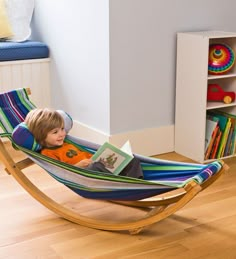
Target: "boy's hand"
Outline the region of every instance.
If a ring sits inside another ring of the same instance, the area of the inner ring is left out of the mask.
[[[88,167],[92,162],[92,160],[90,159],[85,159],[83,160],[82,160],[76,164],[76,166],[84,168]]]

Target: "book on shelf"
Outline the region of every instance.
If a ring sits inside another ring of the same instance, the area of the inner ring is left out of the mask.
[[[130,162],[133,158],[132,150],[131,149],[130,142],[128,141],[120,148],[119,148],[115,146],[110,143],[106,142],[102,145],[92,157],[93,162],[97,161],[101,162],[105,167],[108,170],[112,173],[116,175],[118,175]]]
[[[230,127],[228,136],[225,147],[223,155],[225,158],[225,156],[229,156],[230,154],[230,147],[232,143],[233,139],[233,136],[234,126],[231,122],[231,127]]]
[[[204,152],[205,157],[204,158],[205,160],[208,159],[211,152],[211,150],[213,146],[217,132],[219,128],[219,119],[216,117],[212,115],[208,115],[207,113],[206,123],[205,136],[205,154]]]
[[[220,130],[220,128],[217,133],[217,135],[214,143],[212,149],[211,153],[209,158],[211,159],[215,159],[216,157],[217,152],[219,145],[221,139],[222,133]]]
[[[214,117],[218,118],[219,122],[219,126],[221,131],[223,132],[226,126],[228,119],[228,117],[224,114],[219,111],[211,110],[210,112],[209,110],[207,116]]]
[[[210,157],[210,155],[212,151],[214,144],[216,140],[217,135],[219,131],[219,126],[217,125],[214,130],[211,137],[210,142],[207,149],[206,148],[205,155],[205,160],[209,159]]]
[[[219,125],[222,135],[221,133],[221,138],[217,148],[217,150],[215,150],[215,144],[213,144],[212,151],[210,155],[210,158],[219,158],[227,156],[232,155],[235,153],[236,141],[236,115],[228,113],[224,111],[220,110],[215,110],[211,111],[207,112],[212,116],[219,118]],[[216,151],[216,156],[215,154]]]
[[[223,156],[223,154],[227,139],[229,132],[230,124],[231,122],[228,117],[224,114],[220,113],[220,111],[212,110],[210,111],[208,111],[208,115],[216,117],[219,119],[219,126],[220,130],[222,133],[219,145],[218,146],[217,153],[215,158],[219,158]]]
[[[232,143],[230,145],[230,155],[234,155],[236,150],[236,130],[234,130],[232,139]]]
[[[221,138],[217,154],[217,158],[219,158],[223,157],[225,148],[226,146],[227,140],[228,138],[231,125],[231,119],[229,118],[227,118],[227,122],[224,130],[222,133],[222,138]]]
[[[231,119],[231,125],[230,129],[229,134],[226,145],[226,152],[224,152],[224,156],[227,156],[235,154],[236,138],[236,115],[222,111],[219,111],[220,114],[222,114]],[[227,145],[228,143],[228,147]]]

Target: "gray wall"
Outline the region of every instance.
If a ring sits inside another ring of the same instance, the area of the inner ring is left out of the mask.
[[[52,55],[52,79],[53,105],[66,110],[77,120],[91,127],[108,134],[113,134],[150,128],[154,128],[174,124],[175,88],[176,38],[176,33],[182,31],[215,30],[236,31],[235,15],[236,5],[236,0],[200,0],[196,1],[186,0],[86,0],[36,0],[36,6],[33,25],[33,38],[42,40],[49,45]]]
[[[48,44],[50,51],[51,61],[52,93],[52,103],[55,108],[63,109],[72,115],[74,119],[101,131],[106,132],[110,132],[109,109],[109,29],[109,7],[108,0],[49,0],[36,0],[35,12],[34,12],[32,29],[33,33],[32,38],[37,40],[41,40]]]

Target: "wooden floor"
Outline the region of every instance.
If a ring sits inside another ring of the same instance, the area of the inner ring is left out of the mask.
[[[41,205],[22,189],[12,176],[6,174],[0,163],[0,259],[6,258],[17,259],[54,259],[105,258],[180,258],[203,258],[236,259],[236,159],[225,160],[230,167],[229,171],[214,184],[200,194],[184,208],[168,218],[146,229],[138,235],[131,235],[126,232],[108,232],[91,229],[71,223],[59,217]],[[68,206],[71,206],[85,215],[107,218],[116,218],[121,217],[128,218],[140,216],[140,210],[127,208],[122,206],[104,202],[96,202],[78,197],[52,179],[37,166],[33,166],[25,173],[43,190]],[[160,156],[160,158],[188,162],[188,159],[173,153]],[[13,157],[20,158],[19,152],[12,150]]]

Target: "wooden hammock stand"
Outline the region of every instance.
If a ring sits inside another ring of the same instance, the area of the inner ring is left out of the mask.
[[[133,234],[137,234],[144,228],[160,221],[168,217],[178,211],[196,196],[201,191],[208,187],[220,177],[222,173],[229,169],[225,163],[221,170],[210,178],[200,185],[193,181],[188,183],[184,188],[180,188],[176,190],[170,191],[164,194],[158,195],[150,199],[135,201],[114,201],[117,203],[127,206],[146,208],[150,210],[142,218],[137,220],[124,222],[110,222],[87,217],[79,214],[55,201],[39,189],[22,171],[33,164],[35,164],[28,158],[18,162],[15,162],[9,153],[2,139],[0,139],[0,159],[3,163],[8,174],[11,174],[22,187],[40,203],[55,213],[70,221],[84,226],[96,229],[114,231],[121,231],[126,230]]]

